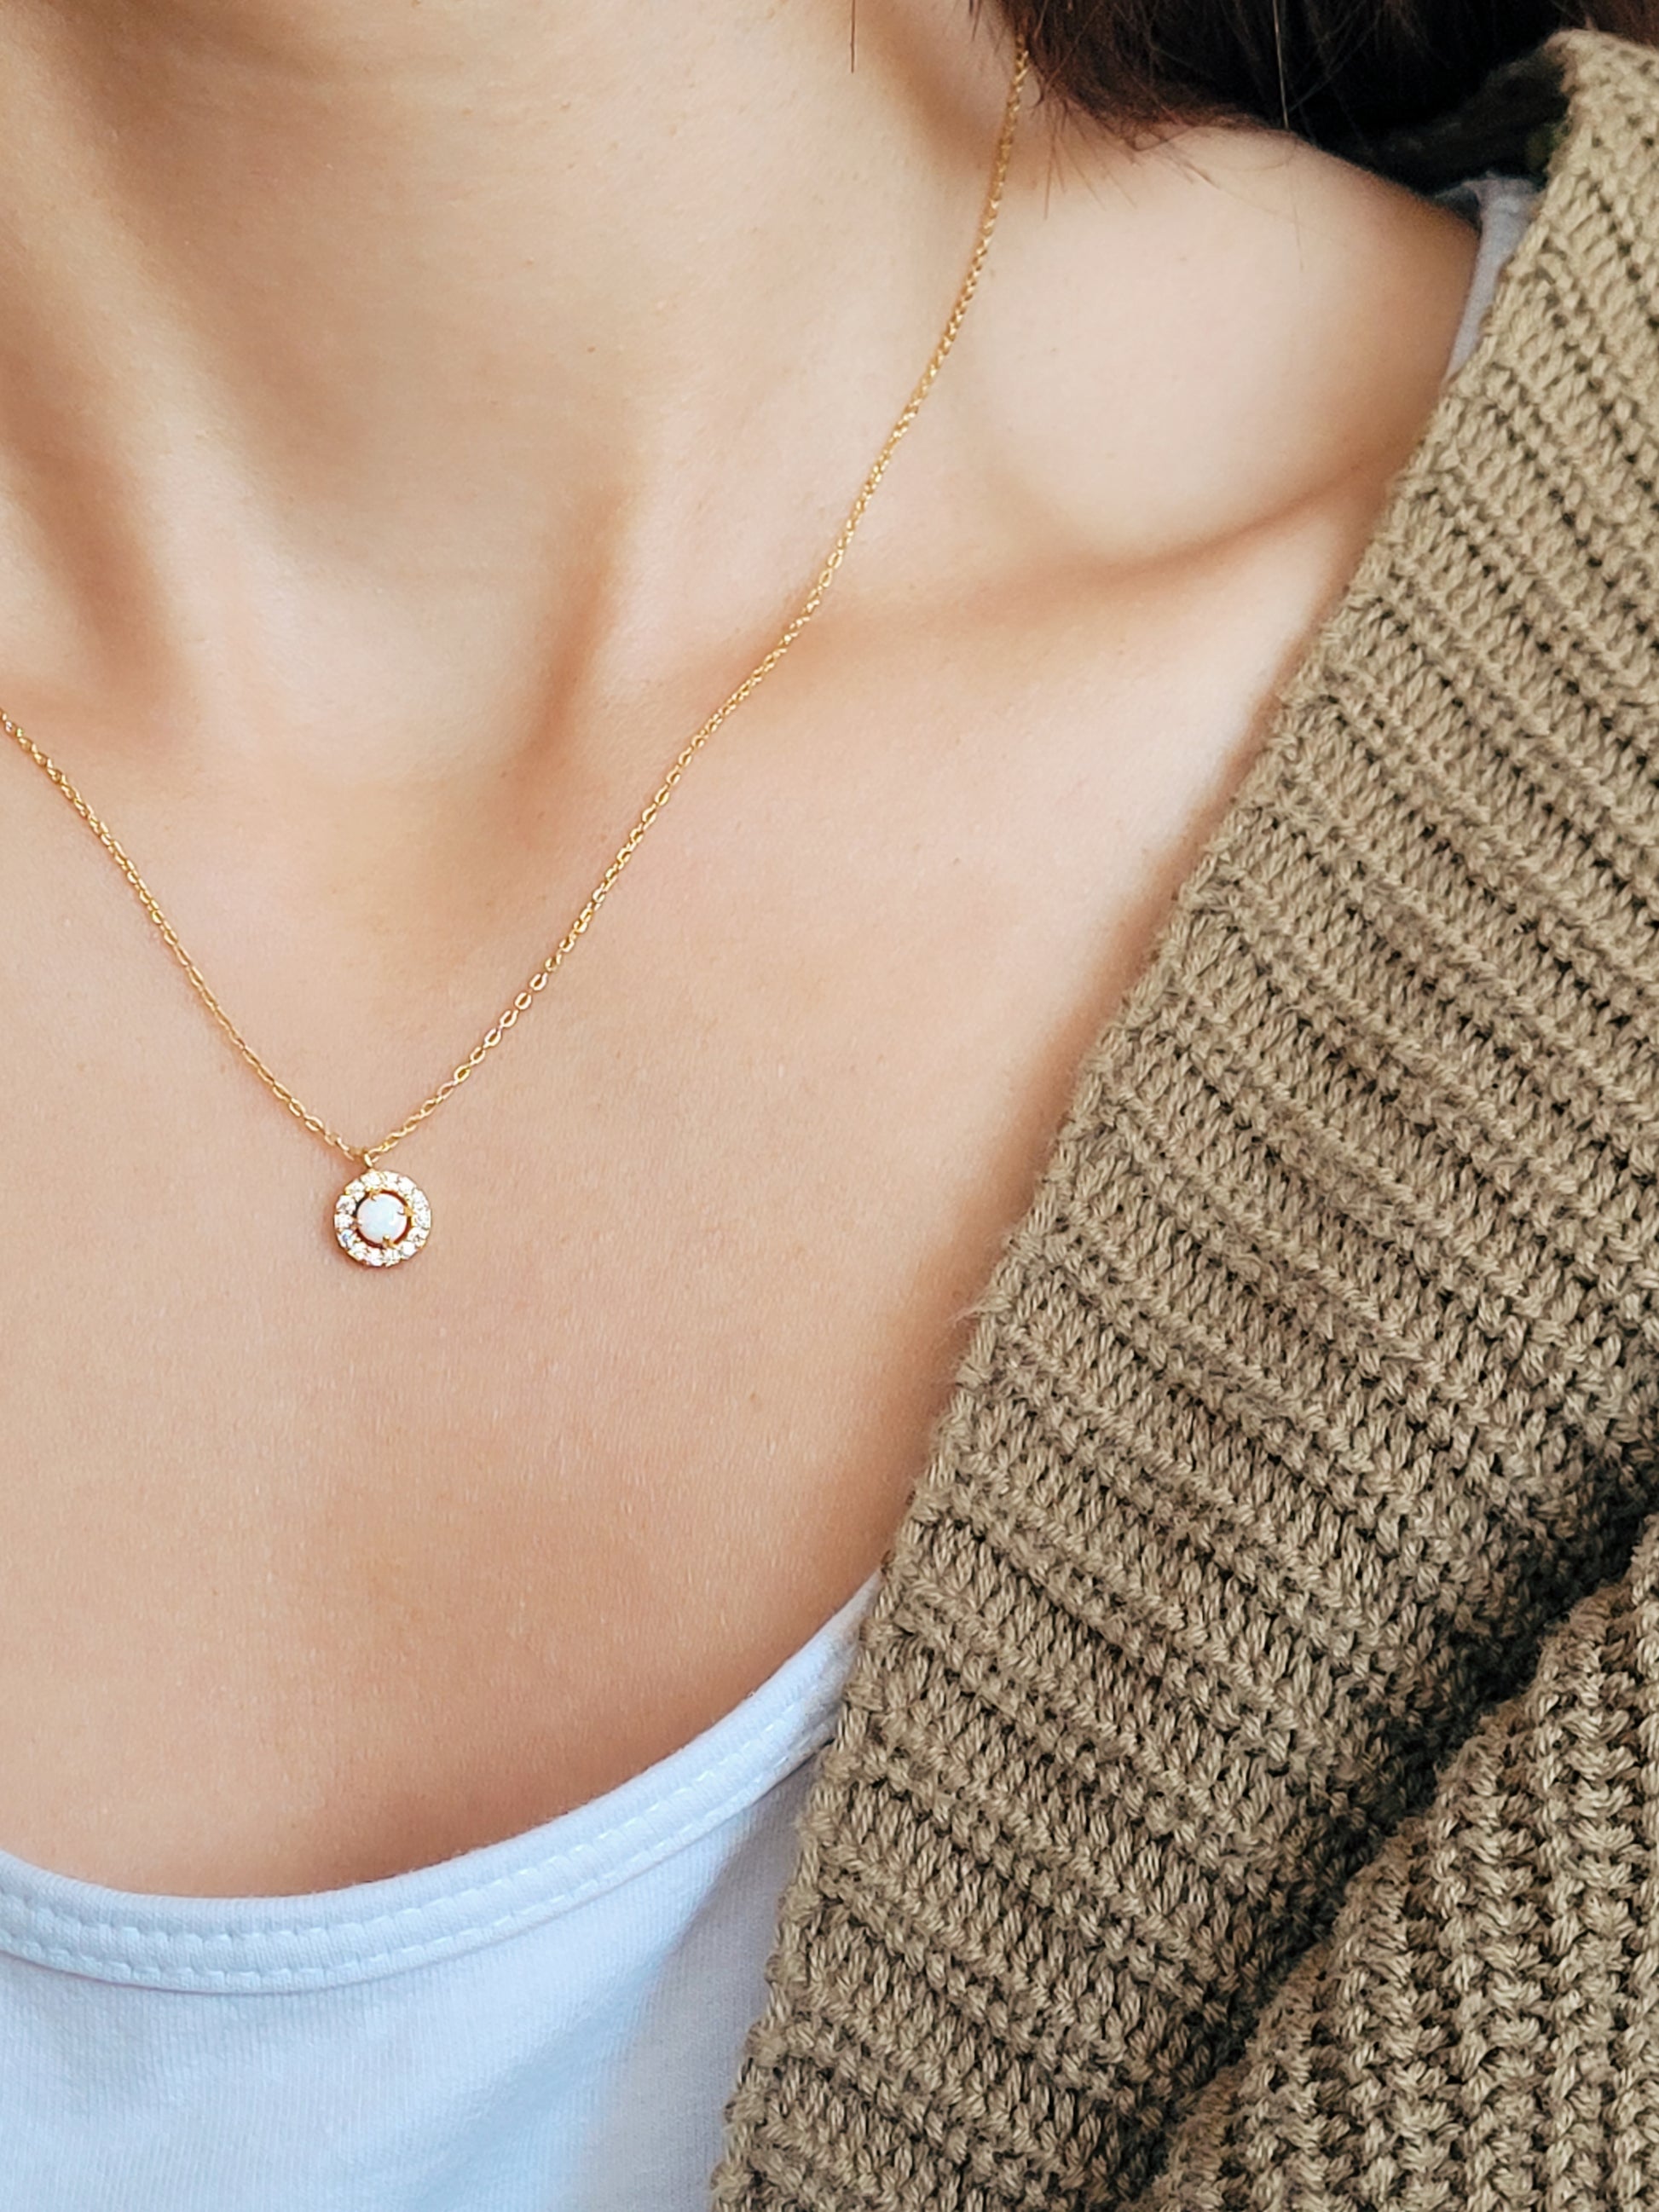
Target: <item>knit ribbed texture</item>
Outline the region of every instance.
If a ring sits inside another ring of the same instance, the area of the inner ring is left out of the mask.
[[[1571,103],[1540,211],[1504,281],[1480,349],[1441,403],[1352,585],[1302,672],[1138,988],[1092,1055],[1032,1211],[1010,1243],[878,1600],[815,1799],[717,2190],[729,2212],[981,2212],[1070,2206],[1487,2212],[1659,2205],[1659,55],[1577,33],[1554,43]]]

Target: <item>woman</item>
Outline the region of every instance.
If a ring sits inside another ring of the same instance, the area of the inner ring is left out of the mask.
[[[1652,1570],[1659,1272],[1655,624],[1659,622],[1659,71],[1652,11],[1246,6],[730,0],[673,11],[593,0],[5,0],[0,617],[10,733],[0,769],[3,1481],[0,1501],[0,2203],[8,2207],[676,2208],[732,2207],[1659,2203],[1659,1622]],[[517,976],[517,1013],[458,1062]]]

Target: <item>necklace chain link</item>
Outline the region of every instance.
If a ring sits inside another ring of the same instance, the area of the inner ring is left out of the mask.
[[[562,938],[462,1060],[400,1123],[369,1146],[356,1146],[284,1085],[227,1013],[129,854],[66,773],[7,712],[0,708],[0,726],[54,785],[110,856],[205,1009],[266,1090],[303,1128],[366,1170],[424,1124],[471,1077],[531,1009],[583,936],[696,756],[786,656],[817,612],[904,436],[912,426],[956,342],[984,269],[1005,189],[1030,58],[1023,40],[1018,45],[980,225],[966,272],[933,353],[855,495],[835,541],[805,597],[770,648],[684,744]]]

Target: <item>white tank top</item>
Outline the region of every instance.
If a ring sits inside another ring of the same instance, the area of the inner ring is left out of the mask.
[[[128,1894],[46,1874],[0,1853],[0,2202],[9,2212],[682,2212],[702,2205],[744,2033],[763,2003],[763,1971],[813,1755],[827,1739],[872,1583],[753,1696],[692,1744],[604,1797],[516,1838],[407,1875],[297,1899],[194,1899]]]
[[[763,1972],[815,1755],[829,1738],[871,1584],[757,1693],[690,1746],[602,1798],[521,1837],[402,1877],[303,1898],[224,1900],[131,1895],[46,1874],[0,1853],[0,2212],[695,2212],[702,2206],[744,2038],[763,2001]],[[1516,181],[1484,179],[1448,197],[1482,225],[1482,250],[1450,368],[1461,367],[1534,197]]]

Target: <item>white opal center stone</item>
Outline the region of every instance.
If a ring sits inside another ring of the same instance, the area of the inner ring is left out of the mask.
[[[400,1243],[409,1230],[410,1217],[404,1200],[395,1194],[383,1191],[367,1195],[357,1206],[355,1218],[359,1234],[366,1242],[381,1248]]]

